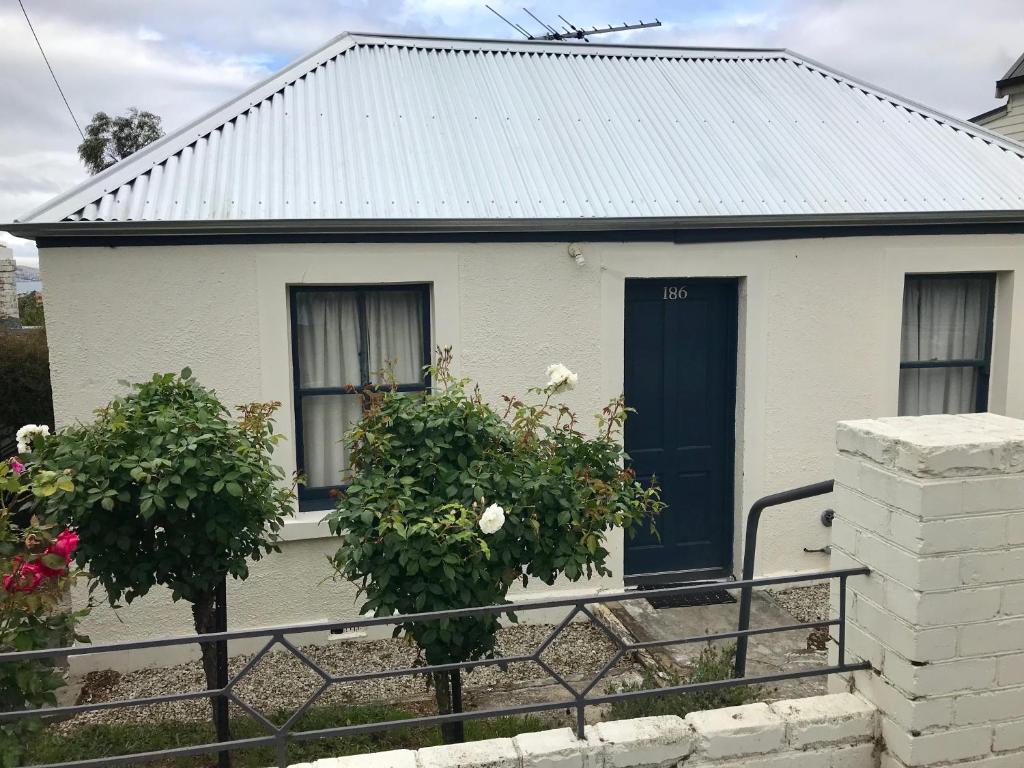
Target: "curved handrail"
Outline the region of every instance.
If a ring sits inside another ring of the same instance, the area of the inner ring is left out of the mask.
[[[767,508],[818,496],[832,492],[834,487],[834,478],[816,483],[765,496],[754,502],[747,516],[744,549],[742,580],[746,582],[753,579],[758,531],[761,514]],[[741,591],[738,630],[744,632],[749,629],[752,594],[752,587],[746,585]],[[748,636],[744,634],[737,638],[735,666],[735,677],[740,678],[745,676]]]

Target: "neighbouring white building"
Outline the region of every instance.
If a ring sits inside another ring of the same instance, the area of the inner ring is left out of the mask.
[[[971,121],[1018,141],[1024,140],[1024,54],[1022,54],[996,84],[995,94],[996,98],[1007,98],[1006,103],[972,118]]]
[[[718,578],[737,574],[745,510],[764,494],[831,477],[835,421],[887,415],[987,411],[1024,418],[1024,292],[1015,273],[1024,266],[1024,145],[886,92],[786,50],[698,49],[344,34],[258,86],[3,229],[38,242],[44,274],[55,408],[60,424],[83,418],[121,389],[116,382],[189,366],[229,403],[275,399],[283,402],[279,462],[310,477],[282,553],[255,564],[249,582],[231,585],[230,612],[234,626],[325,620],[352,615],[354,589],[328,581],[325,554],[337,547],[319,521],[347,458],[337,441],[360,407],[343,387],[367,382],[384,357],[398,357],[402,382],[413,388],[435,345],[453,345],[458,372],[476,380],[490,399],[543,383],[546,365],[560,361],[579,373],[580,385],[567,399],[582,412],[594,411],[622,390],[637,412],[624,439],[639,473],[658,475],[668,504],[660,539],[614,540],[615,578],[559,588],[590,590],[663,579]],[[768,512],[762,525],[758,572],[823,567],[830,531],[819,523],[820,503]],[[86,627],[95,641],[189,630],[188,609],[154,593],[120,614],[96,611]]]

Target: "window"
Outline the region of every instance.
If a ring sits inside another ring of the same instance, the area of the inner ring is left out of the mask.
[[[425,387],[423,368],[430,360],[428,286],[399,286],[377,287],[292,287],[291,309],[297,464],[307,483],[299,488],[300,509],[321,509],[331,506],[330,492],[342,483],[342,473],[349,468],[348,452],[342,441],[345,433],[361,416],[364,400],[359,391],[384,383],[380,372],[390,364],[401,391],[422,391]]]
[[[899,415],[981,412],[987,410],[995,286],[995,276],[990,274],[908,275],[905,281],[899,395]]]

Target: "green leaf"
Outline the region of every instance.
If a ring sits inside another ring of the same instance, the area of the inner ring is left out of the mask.
[[[44,565],[52,570],[64,570],[66,566],[66,562],[62,556],[51,553],[49,554],[44,554],[40,559]]]
[[[190,367],[186,367],[181,370],[180,374],[180,378],[185,379],[190,379],[192,376],[192,371]]]
[[[243,488],[236,482],[233,481],[225,483],[225,487],[229,494],[236,497],[239,497],[243,495]]]
[[[108,511],[112,511],[115,505],[113,497],[105,496],[100,500],[100,504],[102,508]]]

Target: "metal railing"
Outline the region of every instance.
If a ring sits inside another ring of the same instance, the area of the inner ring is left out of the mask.
[[[716,689],[741,684],[768,683],[868,668],[864,663],[846,664],[844,614],[832,619],[640,642],[621,637],[591,609],[594,605],[721,590],[742,590],[837,578],[843,590],[848,577],[868,574],[867,568],[851,568],[721,583],[687,585],[662,589],[519,602],[511,604],[382,617],[365,617],[346,621],[221,632],[161,639],[4,653],[0,653],[0,664],[42,659],[58,660],[72,657],[266,638],[266,644],[222,687],[210,690],[56,707],[49,709],[0,713],[0,723],[25,718],[64,719],[87,712],[211,698],[238,706],[266,730],[266,735],[117,756],[108,756],[41,765],[35,768],[91,768],[226,752],[258,747],[275,747],[277,766],[286,767],[288,744],[416,726],[427,726],[564,709],[575,710],[577,735],[584,737],[586,707],[660,695]],[[501,614],[566,608],[566,615],[532,652],[469,662],[420,666],[332,676],[289,638],[306,634]],[[294,730],[297,723],[332,685],[444,672],[530,661],[540,667],[551,680],[567,692],[555,700],[373,723],[348,725],[305,731]],[[623,657],[633,652],[676,645],[734,639],[743,643],[751,636],[837,626],[839,647],[838,664],[749,677],[672,685],[662,688],[601,693],[594,690]],[[322,680],[318,686],[283,724],[276,725],[238,696],[236,689],[266,654],[278,646],[288,651]],[[609,638],[616,649],[609,660],[587,684],[576,688],[542,658],[544,652],[574,620],[585,618]]]
[[[744,544],[744,555],[741,579],[743,583],[753,581],[759,523],[762,514],[767,508],[832,493],[834,486],[834,480],[828,480],[765,496],[759,499],[752,505],[747,517]],[[735,677],[740,678],[745,676],[748,641],[748,635],[744,631],[749,629],[753,586],[744,586],[741,591],[735,664]],[[839,601],[840,665],[844,661],[845,640],[846,578],[839,578]]]

